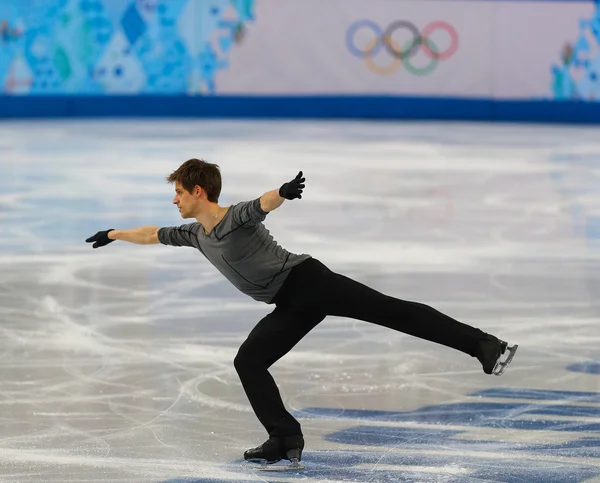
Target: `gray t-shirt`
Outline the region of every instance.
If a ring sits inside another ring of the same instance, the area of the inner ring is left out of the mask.
[[[158,239],[163,245],[195,247],[240,291],[256,300],[271,304],[292,268],[312,256],[305,254],[299,255],[291,253],[279,246],[262,222],[268,214],[261,209],[259,198],[231,206],[223,218],[209,234],[205,234],[202,224],[195,222],[177,227],[163,227],[158,230]]]

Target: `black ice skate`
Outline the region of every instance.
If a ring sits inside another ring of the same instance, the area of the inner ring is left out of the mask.
[[[509,347],[507,342],[498,339],[492,336],[489,336],[479,342],[476,351],[476,357],[481,363],[486,374],[493,374],[499,376],[503,374],[515,355],[518,345],[514,345]],[[502,361],[502,356],[508,349],[508,356]]]
[[[275,437],[271,437],[264,443],[258,447],[247,450],[244,454],[244,459],[249,462],[261,464],[261,470],[271,471],[292,470],[304,470],[306,467],[300,464],[302,452],[304,445],[304,440],[302,436],[289,436],[279,438]],[[284,459],[290,460],[291,465],[273,465]]]

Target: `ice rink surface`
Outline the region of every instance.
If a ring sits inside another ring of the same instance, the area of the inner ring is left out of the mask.
[[[600,128],[424,123],[150,120],[7,121],[0,123],[0,482],[142,482],[163,483],[284,482],[599,483],[600,475]],[[251,328],[273,308],[239,293],[195,249],[115,243],[94,251],[83,240],[100,230],[148,225],[170,226],[184,224],[172,202],[174,191],[164,178],[191,156],[219,164],[224,178],[221,206],[252,199],[280,186],[302,169],[307,179],[303,199],[286,203],[268,216],[264,224],[288,251],[311,254],[332,268],[390,295],[423,303],[520,346],[512,365],[502,377],[484,375],[478,362],[462,353],[360,321],[329,317],[271,369],[287,406],[302,421],[306,442],[303,474],[266,473],[242,463],[243,450],[263,442],[267,436],[251,410],[235,373],[232,359]]]

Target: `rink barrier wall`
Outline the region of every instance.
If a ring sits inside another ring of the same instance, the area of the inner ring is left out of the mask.
[[[570,123],[600,123],[600,104],[574,101],[528,100],[502,101],[486,99],[408,97],[392,96],[196,96],[134,96],[0,96],[0,118],[69,118],[102,117],[179,117],[202,118],[266,118],[309,119],[368,119],[391,120],[443,120],[497,122]]]

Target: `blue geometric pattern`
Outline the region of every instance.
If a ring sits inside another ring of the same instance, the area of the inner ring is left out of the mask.
[[[121,25],[130,44],[133,45],[145,31],[147,27],[138,10],[134,4],[131,4],[127,10],[121,22]]]
[[[254,0],[5,0],[0,3],[0,93],[16,95],[47,94],[74,95],[107,94],[215,94],[218,89],[216,78],[219,71],[228,67],[228,54],[242,40],[246,25],[254,20]]]

